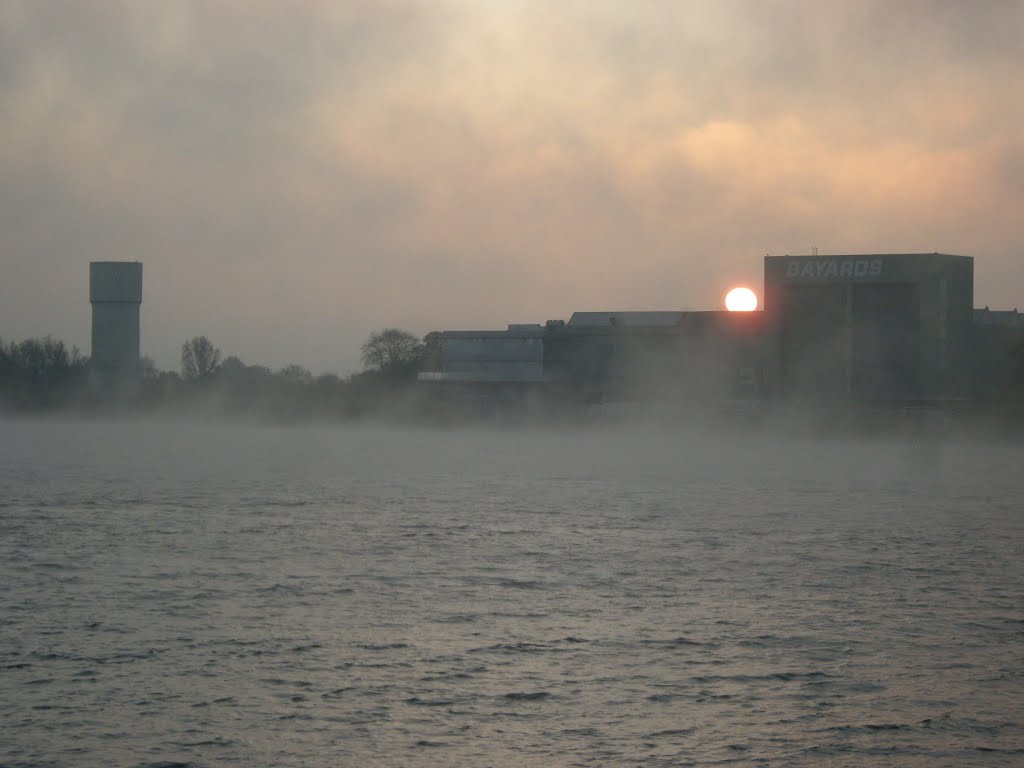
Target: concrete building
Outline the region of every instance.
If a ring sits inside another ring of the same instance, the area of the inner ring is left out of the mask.
[[[506,331],[446,331],[440,334],[440,350],[438,370],[419,378],[423,380],[454,383],[535,383],[543,381],[543,328],[539,325],[510,325]]]
[[[1018,385],[1020,377],[1024,375],[1024,315],[1017,310],[992,310],[987,307],[975,310],[971,349],[971,356],[974,370],[973,393],[980,401],[998,400],[1010,389]]]
[[[658,402],[710,408],[738,398],[754,397],[759,389],[763,330],[761,313],[657,311],[653,312],[575,312],[567,324],[550,324],[545,340],[545,372],[550,385],[566,399],[592,403],[615,402]]]
[[[444,331],[435,335],[440,352],[431,371],[420,374],[420,381],[431,382],[444,402],[482,407],[526,402],[559,407],[569,404],[602,404],[608,402],[657,402],[711,407],[736,398],[754,398],[760,394],[762,375],[762,313],[694,312],[626,312],[576,312],[568,322],[552,320],[543,325],[513,325],[505,331]]]
[[[138,380],[140,353],[140,306],[142,299],[142,264],[138,262],[91,262],[90,267],[90,300],[92,307],[91,366],[103,385],[129,384]]]
[[[433,370],[419,374],[419,380],[432,387],[441,409],[464,410],[483,412],[499,409],[508,410],[523,407],[539,400],[544,383],[544,328],[538,324],[508,325],[506,331],[446,331],[428,336],[428,348],[432,348]]]
[[[969,396],[971,376],[968,354],[972,328],[973,258],[931,252],[927,254],[816,255],[764,257],[764,308],[771,366],[769,377],[772,391],[785,400],[877,402],[935,401]]]
[[[905,405],[995,397],[1024,364],[1024,317],[1015,311],[973,310],[973,257],[937,253],[893,254],[770,256],[764,258],[763,311],[745,312],[575,312],[569,320],[486,332],[449,331],[437,334],[444,352],[439,370],[421,377],[436,382],[460,383],[467,394],[500,383],[509,392],[540,392],[545,403],[666,402],[699,409],[740,402],[756,403]]]

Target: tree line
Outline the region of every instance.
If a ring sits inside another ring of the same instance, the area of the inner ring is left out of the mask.
[[[6,343],[0,338],[0,405],[10,410],[44,410],[84,403],[88,393],[88,359],[75,347],[68,348],[63,341],[47,336],[43,338]]]
[[[429,344],[408,331],[391,328],[372,333],[360,347],[364,370],[344,378],[332,373],[316,376],[303,366],[292,364],[275,371],[260,364],[247,364],[235,356],[223,357],[220,349],[206,336],[197,336],[182,343],[179,370],[160,370],[150,358],[141,358],[137,386],[114,390],[90,368],[89,359],[77,349],[51,337],[6,343],[0,338],[0,409],[9,412],[97,412],[118,409],[147,413],[197,411],[204,414],[275,419],[333,418],[342,419],[388,416],[407,417],[423,410],[424,403],[415,382],[428,353]]]
[[[207,336],[197,336],[182,343],[179,370],[162,371],[148,358],[141,358],[137,382],[129,388],[116,388],[90,367],[89,359],[76,348],[50,336],[16,342],[0,341],[0,413],[99,413],[124,410],[137,413],[197,413],[210,417],[249,418],[273,420],[356,420],[364,418],[430,419],[443,418],[446,405],[432,401],[438,390],[417,385],[417,373],[438,368],[440,352],[437,333],[421,339],[405,330],[390,328],[372,333],[361,346],[362,371],[343,378],[331,373],[315,376],[301,365],[287,365],[275,371],[263,365],[245,363],[236,356],[225,356]],[[976,402],[970,412],[981,420],[1024,425],[1024,340],[1007,344],[997,367],[976,392]]]

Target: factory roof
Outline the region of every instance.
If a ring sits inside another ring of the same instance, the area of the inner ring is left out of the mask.
[[[538,338],[544,334],[544,327],[537,324],[508,325],[507,330],[446,330],[439,333],[443,339],[496,339],[519,338]]]
[[[615,326],[638,327],[669,327],[678,325],[683,315],[682,311],[620,311],[618,312],[573,312],[568,324],[571,327],[600,327]]]
[[[921,260],[928,260],[937,258],[944,259],[970,259],[974,257],[938,252],[892,252],[888,253],[830,253],[766,255],[766,259],[813,259],[856,258],[909,258]]]
[[[987,306],[982,309],[973,309],[973,320],[976,325],[1015,327],[1024,327],[1024,314],[1021,314],[1016,308],[1012,310],[990,310]]]

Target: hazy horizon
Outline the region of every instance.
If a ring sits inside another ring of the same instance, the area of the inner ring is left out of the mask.
[[[143,261],[142,351],[164,369],[177,369],[181,342],[202,333],[228,355],[275,368],[295,362],[317,373],[358,371],[360,343],[375,329],[400,326],[416,333],[543,321],[586,310],[716,309],[730,286],[747,283],[761,296],[763,254],[943,251],[975,257],[975,307],[1017,308],[1024,279],[1024,233],[1016,222],[1024,202],[1024,93],[1017,82],[1024,60],[1019,44],[1024,4],[725,2],[655,3],[502,1],[241,3],[0,2],[0,339],[53,335],[89,353],[88,262],[99,260]]]

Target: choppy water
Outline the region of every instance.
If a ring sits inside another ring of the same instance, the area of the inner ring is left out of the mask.
[[[544,766],[669,765],[989,766],[1024,764],[1024,451],[1010,444],[809,441],[590,430],[581,433],[250,428],[203,426],[1,423],[0,433],[0,765]]]

